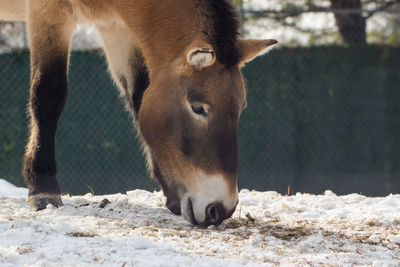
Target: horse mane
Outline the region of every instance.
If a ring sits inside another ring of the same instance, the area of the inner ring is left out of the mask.
[[[197,4],[203,17],[204,33],[209,39],[216,53],[217,60],[228,67],[233,66],[238,64],[240,59],[240,53],[237,44],[239,37],[239,29],[240,25],[238,13],[230,0],[196,0]]]

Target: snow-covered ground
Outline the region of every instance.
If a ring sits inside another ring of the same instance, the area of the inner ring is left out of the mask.
[[[15,186],[9,182],[5,180],[0,178],[0,197],[13,196],[27,196],[28,192],[28,189],[26,188],[20,188]]]
[[[400,266],[400,195],[392,195],[381,198],[371,198],[356,194],[338,196],[328,190],[322,195],[297,194],[292,196],[284,196],[274,192],[257,192],[245,190],[240,191],[240,203],[234,215],[217,228],[212,226],[207,229],[202,229],[190,225],[181,217],[172,215],[164,206],[165,199],[162,193],[137,190],[122,194],[95,196],[89,194],[82,196],[63,196],[64,206],[60,208],[49,208],[40,212],[31,212],[24,197],[0,197],[0,266],[196,266],[248,266],[295,265]],[[103,208],[99,207],[104,198],[111,202]],[[12,192],[14,188],[9,188],[8,193]]]

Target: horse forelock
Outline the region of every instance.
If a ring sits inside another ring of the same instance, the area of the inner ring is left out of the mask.
[[[238,64],[240,59],[240,52],[237,46],[237,42],[239,38],[239,29],[240,23],[238,14],[230,0],[196,0],[197,6],[199,8],[202,15],[204,28],[204,33],[209,39],[216,53],[217,60],[228,67],[233,66]]]

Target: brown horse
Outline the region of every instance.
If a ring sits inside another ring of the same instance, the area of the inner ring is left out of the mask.
[[[84,22],[95,24],[101,36],[111,75],[120,89],[128,110],[132,115],[146,155],[149,171],[158,182],[167,198],[167,206],[174,214],[182,214],[187,221],[204,226],[212,224],[218,225],[233,213],[238,202],[237,175],[237,136],[239,116],[246,106],[246,93],[240,67],[276,41],[272,40],[243,40],[238,37],[238,16],[229,0],[21,0],[0,0],[0,20],[26,20],[31,52],[31,82],[29,106],[30,120],[30,136],[24,159],[23,175],[29,190],[29,200],[32,207],[37,210],[44,209],[48,203],[57,206],[62,205],[59,186],[56,179],[55,136],[58,122],[67,98],[67,72],[71,37],[77,24]]]

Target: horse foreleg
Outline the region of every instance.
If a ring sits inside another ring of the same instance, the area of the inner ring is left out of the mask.
[[[72,16],[72,8],[67,1],[30,1],[29,8],[29,18],[28,31],[31,50],[31,81],[29,107],[30,123],[30,135],[25,154],[23,172],[24,179],[29,189],[29,201],[33,209],[38,210],[46,208],[47,203],[56,206],[63,205],[61,198],[61,192],[56,177],[55,138],[58,120],[63,110],[67,97],[67,76],[70,41],[75,25]]]

